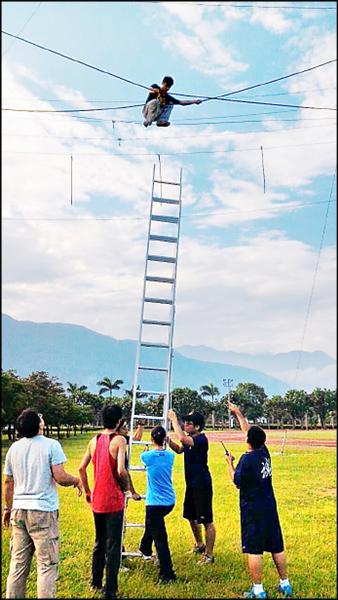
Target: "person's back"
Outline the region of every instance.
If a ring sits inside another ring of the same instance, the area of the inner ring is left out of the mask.
[[[117,432],[122,420],[122,410],[120,406],[107,404],[103,408],[102,413],[103,431],[90,440],[79,469],[80,474],[84,487],[87,501],[91,506],[93,514],[95,527],[95,541],[92,559],[92,588],[97,591],[102,589],[104,570],[106,571],[106,578],[104,590],[106,600],[116,598],[118,586],[118,572],[121,558],[120,554],[123,526],[124,494],[121,486],[128,487],[128,474],[125,468],[126,442],[125,437]],[[92,461],[94,469],[94,488],[91,494],[87,473],[87,467]]]
[[[174,454],[163,447],[166,437],[166,430],[161,426],[155,426],[151,433],[151,439],[155,449],[144,451],[141,455],[141,461],[145,465],[147,474],[146,510],[145,529],[140,545],[140,551],[146,560],[151,558],[152,552],[152,544],[154,541],[159,561],[159,572],[160,582],[167,583],[177,580],[174,572],[168,543],[168,539],[165,524],[165,517],[173,510],[175,503],[175,494],[172,483],[172,471],[174,459]]]
[[[64,486],[73,486],[78,488],[80,495],[82,488],[79,478],[66,473],[63,465],[66,461],[60,442],[43,437],[44,423],[41,415],[30,409],[25,409],[18,417],[16,427],[21,439],[13,443],[6,455],[4,471],[4,493],[5,501],[3,522],[5,526],[12,525],[11,549],[11,559],[6,592],[6,598],[25,598],[26,582],[30,569],[32,556],[35,551],[37,564],[37,598],[56,598],[56,582],[58,570],[59,518],[59,506],[56,482]]]
[[[96,440],[95,449],[92,458],[94,469],[94,485],[92,495],[92,510],[96,513],[111,513],[123,510],[124,506],[124,494],[120,486],[118,479],[117,464],[117,460],[113,458],[109,450],[110,444],[115,434],[107,434],[101,433],[96,436]]]
[[[240,503],[243,504],[249,502],[258,510],[262,511],[270,506],[275,506],[275,499],[272,484],[272,470],[270,456],[268,449],[265,444],[258,448],[246,453],[242,455],[237,466],[234,478],[234,482],[240,490]]]
[[[247,598],[267,598],[262,582],[263,558],[263,552],[271,552],[279,577],[278,591],[285,597],[292,597],[292,587],[287,575],[287,569],[283,538],[276,502],[272,485],[272,471],[269,451],[265,444],[266,435],[263,429],[256,425],[250,425],[236,405],[229,400],[228,404],[229,408],[235,415],[242,431],[246,435],[247,451],[240,459],[236,468],[233,463],[235,459],[230,453],[226,451],[226,459],[228,463],[230,477],[240,491],[240,510],[242,551],[248,556],[248,565],[252,583],[251,589],[243,595]]]
[[[146,505],[160,505],[167,506],[175,504],[175,494],[172,482],[172,472],[174,460],[174,454],[168,450],[160,449],[155,449],[153,450],[142,452],[141,459],[144,464],[145,464],[147,472],[147,482]]]
[[[51,467],[58,462],[64,462],[65,458],[60,444],[55,440],[49,439],[41,435],[37,435],[32,438],[23,438],[13,443],[7,454],[6,463],[7,472],[13,475],[14,485],[13,509],[18,508],[32,510],[43,510],[50,511],[57,510],[59,506],[57,489],[55,481],[52,475]]]

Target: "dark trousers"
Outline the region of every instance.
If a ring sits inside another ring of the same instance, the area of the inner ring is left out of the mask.
[[[152,544],[154,540],[160,566],[160,578],[163,579],[173,578],[174,574],[172,562],[168,543],[168,539],[165,524],[164,517],[171,512],[175,505],[167,506],[163,506],[147,505],[146,510],[145,531],[140,546],[140,551],[147,556],[151,556],[152,552]]]
[[[93,513],[95,525],[95,542],[92,561],[92,584],[98,587],[102,587],[102,583],[104,568],[106,568],[105,596],[109,598],[116,595],[118,587],[118,573],[120,565],[121,551],[121,543],[123,524],[123,511],[111,513]]]

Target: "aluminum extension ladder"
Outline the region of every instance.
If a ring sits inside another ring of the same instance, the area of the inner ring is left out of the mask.
[[[133,448],[137,445],[150,445],[150,442],[132,440],[137,419],[146,419],[155,425],[160,424],[167,429],[167,413],[171,403],[170,389],[172,366],[177,268],[181,214],[182,182],[182,170],[181,168],[179,182],[163,181],[160,173],[160,178],[155,179],[156,167],[154,164],[145,265],[141,314],[135,364],[128,458],[130,471],[145,471],[145,466],[133,464]],[[162,415],[135,414],[139,394],[149,397],[163,397]],[[129,523],[126,517],[129,498],[127,494],[125,500],[124,523],[121,551],[121,557],[142,557],[141,553],[122,550],[127,528],[134,527],[144,528],[144,523]],[[166,193],[162,198],[162,191]]]

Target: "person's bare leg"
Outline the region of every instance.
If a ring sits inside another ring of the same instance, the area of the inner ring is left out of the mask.
[[[253,584],[261,584],[262,582],[263,559],[263,556],[261,555],[248,554],[248,566],[251,579]]]
[[[279,553],[272,553],[272,556],[281,580],[283,580],[287,578],[287,567],[286,556],[284,551],[283,551]]]
[[[207,523],[206,525],[205,523],[206,543],[206,547],[205,552],[208,556],[212,556],[213,552],[213,549],[215,541],[216,533],[215,528],[213,523]]]
[[[189,522],[197,545],[199,547],[203,546],[202,531],[201,525],[198,524],[197,521],[190,520]]]

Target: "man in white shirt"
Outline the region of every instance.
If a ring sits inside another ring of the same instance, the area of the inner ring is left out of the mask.
[[[60,443],[55,440],[44,437],[44,422],[42,416],[28,408],[23,411],[17,419],[16,426],[20,439],[12,444],[6,455],[4,471],[4,502],[3,525],[7,528],[11,522],[12,528],[10,569],[7,581],[6,598],[25,598],[26,582],[30,570],[32,556],[36,551],[37,569],[37,598],[55,598],[59,556],[59,527],[58,523],[59,505],[56,483],[65,486],[72,486],[78,489],[78,495],[82,494],[82,485],[79,478],[65,472],[64,465],[66,458]]]

